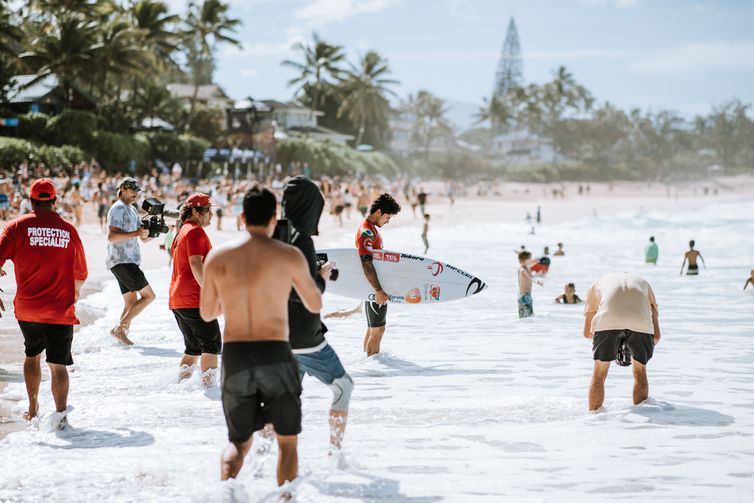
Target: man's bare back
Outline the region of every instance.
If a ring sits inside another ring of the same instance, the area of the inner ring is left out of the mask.
[[[687,252],[686,251],[685,257],[688,262],[688,265],[693,266],[697,265],[697,259],[700,255],[698,251],[696,250],[691,250]]]
[[[205,284],[201,293],[201,315],[206,320],[214,319],[221,314],[225,314],[224,342],[288,340],[287,303],[291,288],[295,288],[307,309],[317,313],[321,308],[321,295],[310,275],[308,265],[302,253],[296,248],[274,240],[261,233],[254,233],[244,240],[213,249],[205,260]]]

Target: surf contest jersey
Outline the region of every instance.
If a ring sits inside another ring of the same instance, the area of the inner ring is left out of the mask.
[[[7,223],[0,235],[0,267],[8,260],[13,261],[17,288],[14,304],[16,320],[39,323],[71,325],[80,323],[75,314],[74,298],[75,294],[74,280],[86,280],[88,273],[86,259],[82,243],[75,227],[63,219],[54,211],[37,209]]]
[[[365,219],[358,228],[356,235],[356,245],[359,255],[362,260],[371,260],[373,256],[373,251],[383,249],[383,244],[382,239],[375,225],[367,219]]]

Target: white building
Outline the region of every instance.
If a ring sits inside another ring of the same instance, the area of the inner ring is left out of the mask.
[[[566,160],[554,149],[551,139],[542,137],[527,130],[518,130],[499,135],[493,138],[491,151],[492,155],[511,163],[541,162],[552,163]]]
[[[354,136],[338,132],[318,125],[317,118],[325,114],[320,111],[312,110],[294,102],[281,102],[274,100],[261,100],[265,105],[271,109],[272,117],[277,124],[276,136],[279,137],[279,131],[282,130],[286,135],[306,137],[321,141],[330,141],[337,144],[343,144],[354,139]]]

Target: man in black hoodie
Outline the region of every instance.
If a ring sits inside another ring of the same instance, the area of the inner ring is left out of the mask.
[[[311,313],[304,306],[295,291],[292,290],[288,305],[289,327],[291,348],[298,363],[300,379],[307,373],[329,386],[334,394],[329,416],[330,430],[330,454],[337,454],[340,449],[347,421],[348,407],[353,386],[353,381],[343,367],[337,355],[324,337],[327,328],[321,321],[319,313]],[[318,235],[318,225],[324,205],[324,198],[315,184],[305,176],[296,176],[287,183],[282,198],[283,217],[289,222],[289,243],[300,249],[308,261],[311,274],[320,290],[324,293],[326,280],[330,278],[333,265],[328,263],[321,267],[317,265],[315,248],[311,235]]]

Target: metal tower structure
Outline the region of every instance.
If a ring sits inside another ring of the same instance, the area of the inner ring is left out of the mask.
[[[496,74],[493,92],[493,96],[499,99],[503,99],[508,93],[510,89],[523,84],[523,77],[522,72],[523,64],[521,54],[521,50],[518,33],[515,24],[514,19],[511,17]]]

